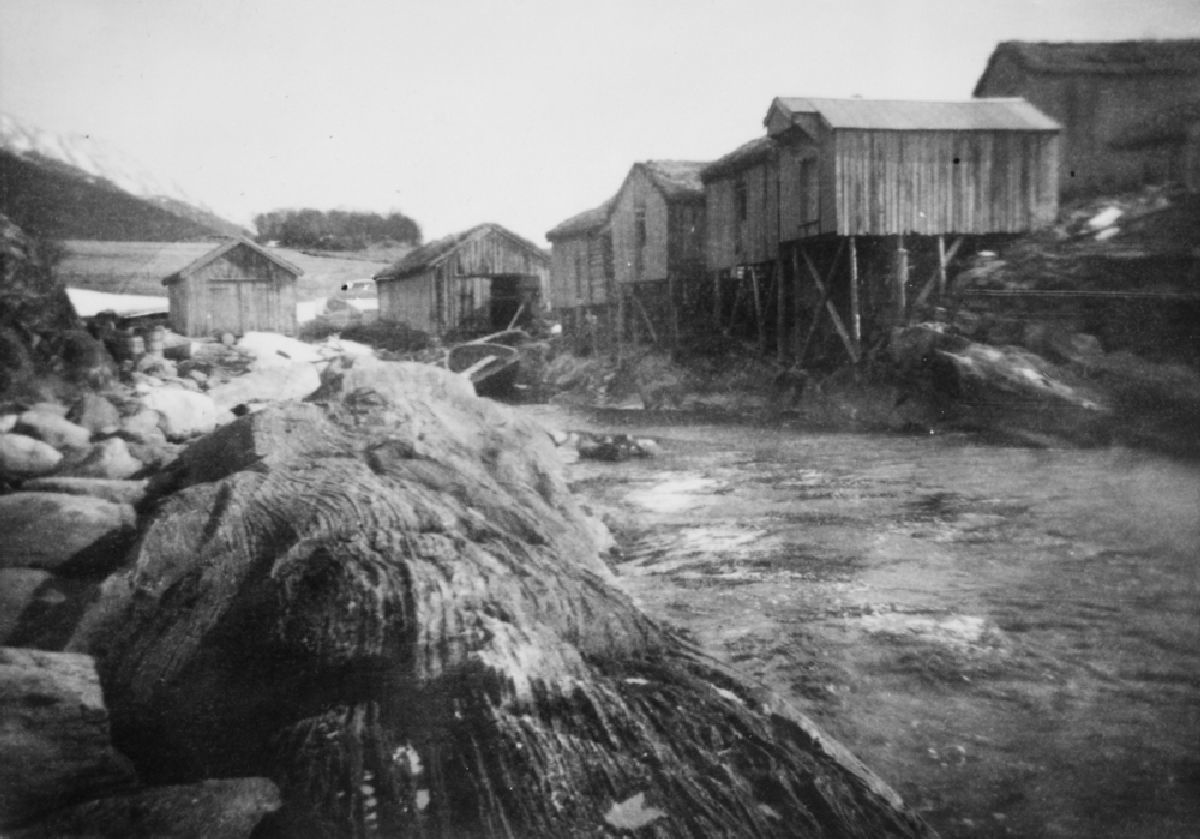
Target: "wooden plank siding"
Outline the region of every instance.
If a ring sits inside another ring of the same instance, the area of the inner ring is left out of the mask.
[[[172,329],[182,334],[196,337],[228,332],[240,334],[251,331],[271,331],[294,336],[297,331],[296,305],[297,301],[296,284],[299,271],[267,255],[252,243],[239,242],[218,248],[213,256],[206,256],[163,280],[168,292],[169,319]]]
[[[702,164],[690,164],[695,181],[695,189],[667,192],[655,177],[653,168],[661,162],[649,161],[634,165],[614,199],[610,222],[613,257],[613,279],[618,287],[650,281],[665,281],[670,276],[685,276],[689,272],[702,271],[704,263],[704,195],[697,176]]]
[[[493,297],[499,282],[514,283],[524,291],[536,285],[532,297],[545,299],[549,285],[549,256],[539,248],[496,224],[485,224],[422,246],[391,267],[376,274],[381,320],[407,324],[413,328],[437,334],[450,329],[481,329],[488,332],[491,324]]]
[[[551,307],[555,311],[594,305],[604,305],[610,302],[610,288],[612,284],[612,239],[607,227],[600,230],[552,240],[549,291]]]

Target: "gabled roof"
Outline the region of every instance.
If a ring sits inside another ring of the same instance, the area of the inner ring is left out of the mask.
[[[553,241],[590,233],[600,228],[607,222],[615,202],[615,196],[600,205],[571,217],[557,225],[545,234],[548,240]]]
[[[161,280],[164,285],[174,283],[191,275],[212,262],[222,257],[236,248],[244,247],[249,249],[273,263],[294,276],[298,277],[303,274],[303,270],[266,249],[247,239],[231,239],[211,249],[183,267],[173,272]]]
[[[924,130],[1057,131],[1061,126],[1022,98],[995,98],[954,101],[839,99],[781,97],[773,100],[765,123],[776,110],[790,118],[797,114],[816,114],[830,129],[889,130]]]
[[[526,250],[542,259],[547,259],[546,252],[540,247],[496,223],[484,223],[425,244],[411,251],[398,261],[374,275],[376,281],[394,280],[421,273],[447,258],[465,243],[493,233],[509,238],[519,247]]]
[[[773,153],[776,143],[770,136],[763,136],[746,143],[703,168],[700,173],[702,181],[706,183],[743,170],[764,161],[769,160]]]
[[[997,45],[975,89],[978,93],[995,62],[1002,56],[1007,56],[1024,68],[1035,73],[1124,75],[1149,74],[1200,74],[1200,39],[1176,39],[1172,40],[1139,40],[1087,42],[1051,42],[1005,41]]]
[[[703,197],[703,184],[700,178],[700,172],[710,161],[649,160],[635,164],[634,168],[641,168],[668,200],[685,200]]]

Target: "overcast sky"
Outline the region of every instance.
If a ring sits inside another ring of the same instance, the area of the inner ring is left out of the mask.
[[[224,216],[246,225],[256,212],[287,206],[401,211],[419,221],[428,239],[493,220],[541,243],[550,226],[611,196],[632,164],[648,158],[711,160],[762,133],[762,120],[773,96],[863,96],[869,98],[968,98],[997,41],[1200,37],[1200,0],[523,0],[0,0],[0,109],[31,126],[58,133],[86,133],[110,142]]]

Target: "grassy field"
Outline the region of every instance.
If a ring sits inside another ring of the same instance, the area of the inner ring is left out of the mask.
[[[64,241],[66,256],[56,267],[57,276],[67,286],[122,294],[165,295],[161,280],[218,246],[219,241],[171,243],[79,241]],[[284,248],[274,248],[271,252],[304,271],[298,282],[298,299],[311,300],[333,294],[345,282],[370,278],[390,262],[380,259],[362,259],[344,255],[311,254]]]

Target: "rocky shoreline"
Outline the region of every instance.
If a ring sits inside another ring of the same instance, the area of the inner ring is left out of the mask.
[[[0,517],[12,535],[3,548],[3,749],[19,758],[3,781],[0,827],[13,836],[348,836],[417,831],[432,836],[718,835],[787,836],[802,832],[904,837],[933,835],[878,778],[801,716],[646,618],[617,587],[604,560],[612,539],[567,490],[558,445],[633,447],[634,440],[572,440],[473,393],[466,381],[430,365],[348,356],[341,347],[313,360],[287,358],[286,369],[308,366],[313,379],[269,369],[262,378],[314,392],[283,394],[243,381],[238,392],[270,397],[236,412],[222,409],[214,388],[132,380],[7,412]]]

